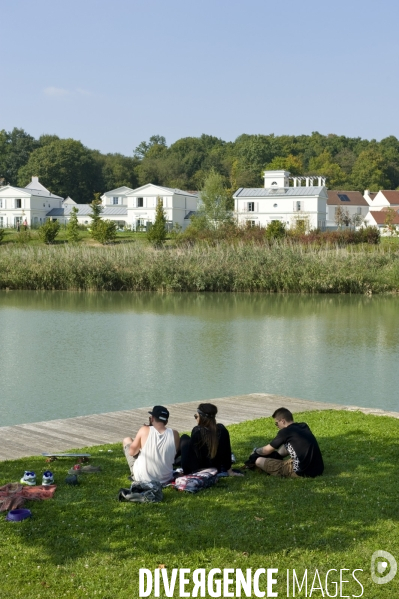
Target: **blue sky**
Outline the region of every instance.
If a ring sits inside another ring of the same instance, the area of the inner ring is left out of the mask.
[[[139,143],[154,134],[165,135],[168,145],[181,137],[209,134],[231,141],[242,133],[309,134],[313,131],[380,139],[389,135],[399,136],[399,38],[397,31],[399,4],[396,0],[337,0],[333,2],[298,0],[76,0],[3,0],[1,12],[0,77],[0,129],[23,128],[36,137],[45,132],[78,139],[91,148],[130,155]]]

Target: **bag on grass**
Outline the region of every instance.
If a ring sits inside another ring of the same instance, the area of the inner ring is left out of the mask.
[[[156,481],[148,482],[139,482],[133,481],[131,485],[130,489],[120,489],[119,494],[119,501],[136,502],[140,503],[151,502],[160,502],[163,498],[162,486],[160,482]]]
[[[173,486],[174,486],[176,490],[189,492],[191,493],[195,493],[203,489],[213,486],[217,481],[217,468],[208,468],[192,474],[185,475],[177,478],[176,479]]]

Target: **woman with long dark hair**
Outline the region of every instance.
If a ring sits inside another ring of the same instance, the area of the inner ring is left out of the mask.
[[[229,432],[224,425],[216,422],[217,407],[210,403],[201,403],[198,407],[195,416],[198,424],[192,429],[191,438],[187,435],[181,435],[181,464],[185,475],[192,473],[205,468],[213,467],[217,468],[218,472],[224,472],[231,476],[239,476],[241,474],[232,470],[231,452],[231,448]]]

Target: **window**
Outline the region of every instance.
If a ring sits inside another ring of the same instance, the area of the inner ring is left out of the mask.
[[[350,202],[350,198],[345,194],[337,194],[339,199],[342,201]]]
[[[3,228],[3,217],[0,216],[0,228]]]
[[[256,225],[256,221],[254,220],[246,220],[246,222],[247,226],[251,227],[255,227]]]
[[[4,207],[3,206],[3,203],[1,198],[0,200],[0,208]]]
[[[137,207],[140,208],[144,206],[144,202],[142,197],[138,197],[137,200]]]
[[[277,182],[275,181],[273,181],[271,185],[276,186],[277,186]]]
[[[357,214],[361,215],[362,214],[362,210],[361,207],[357,207]]]
[[[294,201],[294,211],[299,211],[303,210],[303,202],[301,201]]]
[[[21,199],[16,199],[15,202],[15,208],[21,208],[22,203]]]
[[[119,203],[119,197],[113,197],[112,200],[113,198],[113,203],[114,205],[118,205]]]
[[[275,208],[279,207],[278,206],[278,204],[276,203],[272,206]]]
[[[253,202],[248,202],[248,212],[254,212],[255,210],[255,203]]]

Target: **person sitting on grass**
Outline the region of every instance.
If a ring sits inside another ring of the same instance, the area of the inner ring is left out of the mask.
[[[150,424],[142,426],[139,430],[134,440],[130,436],[123,439],[123,447],[126,458],[131,471],[132,479],[137,482],[145,482],[158,481],[162,484],[167,484],[173,480],[173,465],[175,456],[179,449],[179,435],[178,431],[167,427],[169,416],[169,411],[164,406],[154,406],[153,410],[149,412],[150,416],[149,420]]]
[[[181,464],[184,474],[190,474],[206,468],[213,467],[217,469],[219,473],[224,472],[231,476],[242,476],[242,474],[232,470],[231,448],[229,432],[223,424],[217,423],[215,418],[218,410],[216,406],[210,403],[203,403],[198,406],[196,414],[194,416],[197,421],[197,425],[192,429],[191,438],[185,434],[181,436],[180,444],[181,448]]]
[[[276,410],[272,416],[279,431],[276,437],[266,446],[255,449],[256,461],[256,466],[270,475],[286,477],[316,477],[323,473],[324,465],[320,449],[316,439],[306,423],[295,423],[291,412],[283,407]],[[282,459],[288,455],[290,459]]]

